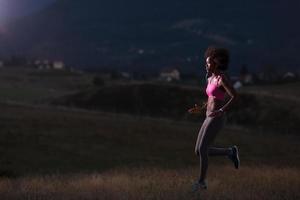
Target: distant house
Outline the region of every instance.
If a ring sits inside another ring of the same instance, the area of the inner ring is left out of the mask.
[[[286,72],[283,76],[283,78],[294,78],[297,76],[292,72]]]
[[[39,60],[35,60],[34,63],[35,66],[39,66],[41,63],[41,61]]]
[[[179,81],[180,79],[180,74],[179,70],[172,68],[166,68],[164,69],[160,72],[159,79],[165,81],[169,82],[174,81]]]
[[[49,61],[47,60],[35,60],[34,63],[35,67],[40,70],[49,69],[50,67]]]
[[[237,89],[241,88],[243,85],[240,81],[236,81],[233,85],[234,88]]]
[[[120,74],[121,78],[126,79],[131,79],[131,77],[130,73],[126,72],[120,72]]]
[[[53,69],[57,69],[60,70],[65,68],[65,66],[64,62],[60,61],[54,61],[52,67]]]
[[[233,85],[233,86],[235,89],[239,89],[239,88],[243,87],[243,85],[242,81],[241,81],[239,76],[230,76],[230,80]]]
[[[296,74],[292,72],[287,72],[283,75],[282,79],[286,81],[295,80],[296,78]]]
[[[137,51],[139,52],[137,53],[141,55],[144,54],[145,50],[144,52],[144,49],[140,49]]]
[[[52,62],[48,60],[35,60],[34,62],[34,66],[39,70],[48,70],[50,69],[61,70],[65,68],[65,66],[64,62],[60,61],[56,61]]]

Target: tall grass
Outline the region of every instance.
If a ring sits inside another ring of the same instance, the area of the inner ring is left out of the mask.
[[[200,190],[192,192],[191,187],[198,172],[198,168],[184,168],[175,170],[154,168],[119,168],[101,173],[62,175],[40,176],[26,177],[15,179],[0,179],[0,199],[42,199],[46,200],[51,199],[71,199],[75,200],[83,199],[88,200],[100,199],[119,200],[126,199],[147,200],[162,199],[166,200],[203,199],[213,200],[222,199],[241,199],[245,200],[262,199],[283,200],[281,199],[296,200],[300,198],[300,194],[299,190],[300,184],[300,171],[295,168],[276,168],[269,166],[258,165],[254,167],[243,166],[238,170],[233,169],[233,166],[225,165],[221,166],[213,165],[209,168],[208,190]]]

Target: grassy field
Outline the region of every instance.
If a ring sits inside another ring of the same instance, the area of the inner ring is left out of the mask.
[[[208,190],[195,193],[191,192],[190,184],[191,185],[197,170],[189,167],[174,170],[170,169],[150,168],[130,168],[115,169],[101,173],[62,175],[57,175],[19,178],[14,180],[8,179],[0,179],[0,191],[1,199],[55,199],[59,200],[68,199],[111,199],[113,200],[134,199],[138,200],[143,199],[157,199],[178,200],[187,199],[191,200],[202,199],[242,199],[249,200],[258,199],[287,200],[300,198],[299,189],[299,180],[300,172],[295,168],[276,168],[269,166],[259,166],[255,167],[243,166],[238,172],[234,171],[231,166],[216,166],[214,165],[210,167],[209,176],[210,176]]]
[[[208,178],[209,186],[207,191],[191,194],[191,185],[198,175],[198,159],[194,153],[194,146],[198,130],[201,123],[193,123],[133,116],[42,106],[7,105],[2,104],[0,118],[0,150],[1,154],[0,163],[0,199],[197,199],[202,197],[206,199],[264,199],[268,197],[272,199],[298,199],[300,182],[298,178],[300,174],[299,168],[300,162],[299,136],[265,133],[234,126],[227,126],[222,131],[216,141],[217,146],[239,145],[241,161],[241,170],[235,170],[227,158],[211,158]]]
[[[138,115],[121,114],[74,108],[49,106],[49,99],[72,93],[90,86],[91,76],[77,75],[50,76],[46,74],[41,76],[25,70],[18,74],[13,71],[2,71],[0,77],[0,110],[0,199],[70,199],[74,200],[85,199],[171,199],[278,199],[300,199],[300,136],[293,130],[288,132],[272,131],[267,132],[256,126],[248,127],[228,123],[219,134],[215,142],[215,146],[229,146],[234,144],[238,145],[240,150],[241,166],[239,170],[234,169],[233,164],[225,157],[211,157],[209,161],[208,180],[208,190],[191,193],[191,185],[198,178],[199,162],[198,158],[194,153],[194,147],[199,129],[202,121],[186,121],[162,118],[154,118]],[[268,105],[272,94],[276,94],[275,101],[284,101],[284,107],[298,109],[299,102],[294,99],[299,97],[296,91],[300,83],[290,83],[286,91],[282,85],[276,86],[251,87],[243,89],[239,92],[258,95],[259,99],[264,100]],[[290,99],[282,98],[289,95]]]
[[[58,70],[53,72],[45,70],[40,71],[30,68],[23,67],[17,66],[19,67],[12,67],[0,68],[0,102],[10,101],[17,102],[22,102],[34,104],[39,103],[44,103],[48,101],[53,98],[76,92],[80,89],[90,86],[92,81],[93,76],[90,74],[84,74],[67,72]]]

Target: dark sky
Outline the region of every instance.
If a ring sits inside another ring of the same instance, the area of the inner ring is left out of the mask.
[[[0,0],[0,24],[3,23],[7,22],[9,19],[18,17],[26,15],[36,11],[48,5],[57,0]]]

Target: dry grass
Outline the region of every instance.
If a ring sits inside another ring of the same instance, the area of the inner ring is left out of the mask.
[[[198,161],[193,152],[195,142],[201,121],[196,123],[107,113],[86,111],[75,109],[0,103],[0,200],[19,199],[53,199],[57,200],[62,199],[154,199],[244,199],[300,199],[300,176],[299,137],[295,129],[289,134],[283,134],[279,132],[265,132],[255,126],[249,128],[238,126],[226,126],[218,136],[215,142],[221,146],[239,145],[242,168],[237,171],[224,158],[211,158],[208,179],[209,187],[207,191],[191,192],[191,185],[198,175]]]
[[[257,166],[255,167],[243,166],[238,170],[233,169],[233,166],[226,165],[220,166],[213,165],[209,168],[208,181],[208,190],[200,190],[194,193],[191,190],[191,186],[198,173],[198,168],[189,168],[176,170],[153,168],[133,168],[135,169],[123,168],[115,169],[101,173],[87,174],[57,175],[37,177],[26,177],[15,179],[0,179],[0,199],[58,199],[87,199],[108,199],[112,200],[116,199],[120,200],[125,199],[163,199],[167,200],[198,199],[265,199],[280,200],[284,199],[295,200],[300,198],[300,194],[299,190],[300,186],[300,171],[296,168],[278,168],[267,166]]]

